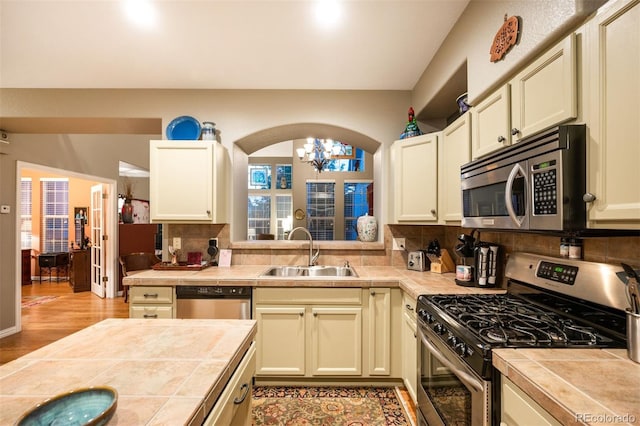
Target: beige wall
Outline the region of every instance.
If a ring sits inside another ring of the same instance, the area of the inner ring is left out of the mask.
[[[599,5],[603,4],[606,0],[539,0],[532,1],[511,0],[472,0],[469,4],[418,81],[412,93],[412,103],[419,119],[425,108],[449,83],[456,70],[462,65],[467,64],[467,87],[469,102],[473,105],[480,98],[546,47],[561,38],[563,34],[579,26]],[[503,22],[504,15],[521,17],[521,33],[519,43],[510,50],[503,60],[493,63],[489,59],[489,51],[494,37]],[[451,104],[455,104],[455,97],[461,93],[452,93]]]
[[[162,131],[173,118],[182,115],[191,115],[202,121],[210,120],[216,123],[220,140],[233,154],[235,141],[264,130],[297,123],[313,123],[336,126],[356,132],[378,142],[383,153],[403,130],[410,99],[409,91],[262,91],[240,90],[62,90],[0,89],[0,128],[4,118],[20,118],[21,127],[26,134],[12,132],[10,127],[4,128],[10,133],[10,145],[0,144],[0,172],[2,179],[0,190],[0,203],[14,206],[11,214],[0,216],[0,249],[3,255],[0,260],[0,334],[14,326],[16,291],[16,282],[20,272],[16,270],[15,213],[16,161],[24,161],[75,172],[118,180],[118,164],[120,160],[145,168],[149,166],[148,141],[165,135],[87,134],[36,134],[42,131],[37,125],[42,117],[70,119],[62,121],[72,129],[74,118],[162,118]],[[231,155],[244,177],[229,183],[233,194],[233,184],[246,180],[246,155]],[[384,179],[385,165],[380,159],[385,155],[380,154],[376,164],[376,178]],[[384,201],[380,199],[375,204],[382,206]],[[30,118],[34,126],[28,128]]]

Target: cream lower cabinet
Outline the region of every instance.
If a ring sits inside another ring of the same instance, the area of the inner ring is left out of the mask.
[[[305,360],[307,347],[306,338],[306,306],[275,306],[269,305],[267,306],[256,306],[254,317],[258,323],[257,344],[257,375],[301,375],[306,375],[306,365]]]
[[[391,333],[391,288],[372,288],[368,290],[369,296],[368,311],[367,315],[368,319],[368,374],[372,376],[381,375],[389,375],[391,371],[391,349],[390,345]]]
[[[531,425],[542,426],[561,426],[559,422],[510,380],[504,376],[501,376],[501,410],[500,426],[527,426]]]
[[[175,288],[171,286],[131,286],[129,297],[129,310],[130,318],[166,319],[175,318]]]
[[[325,289],[319,288],[255,288],[254,293],[254,317],[258,323],[256,376],[298,376],[305,377],[328,376],[360,376],[362,372],[362,289],[356,288]]]
[[[362,375],[362,308],[357,306],[351,307],[335,306],[333,307],[311,307],[310,343],[309,348],[311,355],[311,366],[310,373],[314,376]]]
[[[393,182],[392,189],[393,193],[391,210],[394,216],[394,222],[400,224],[406,223],[408,224],[421,223],[425,224],[436,223],[438,218],[438,186],[438,164],[437,160],[439,132],[396,141],[391,146],[391,174]]]
[[[417,375],[418,363],[417,352],[418,348],[417,337],[416,312],[415,309],[416,301],[406,294],[403,294],[402,333],[402,375],[403,381],[408,392],[414,403],[417,404]]]
[[[227,150],[220,143],[207,141],[173,141],[158,140],[150,142],[150,217],[152,223],[225,223],[228,219],[227,211],[228,203],[229,170]]]
[[[255,343],[249,347],[247,352],[234,372],[227,385],[218,399],[215,405],[203,423],[203,426],[216,426],[220,425],[231,426],[248,426],[252,424],[251,405],[253,384],[253,378],[256,366],[255,347]]]
[[[590,58],[588,70],[589,114],[590,135],[588,147],[588,195],[593,201],[588,208],[588,227],[596,228],[640,229],[640,144],[638,140],[640,133],[640,32],[640,0],[619,0],[607,3],[587,25],[588,35],[588,54]]]
[[[398,336],[394,337],[392,330],[396,322],[392,321],[394,296],[397,304],[399,296],[393,295],[400,290],[385,288],[365,289],[357,288],[254,288],[254,317],[258,323],[256,376],[264,378],[287,377],[312,378],[350,377],[354,378],[399,375],[399,365],[395,371],[391,348],[393,339],[399,340]]]

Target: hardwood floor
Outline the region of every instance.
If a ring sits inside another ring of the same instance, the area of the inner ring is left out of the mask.
[[[55,300],[42,304],[22,309],[22,331],[18,333],[0,339],[0,365],[8,362],[86,327],[108,318],[127,318],[129,305],[125,303],[123,297],[112,299],[102,299],[88,291],[84,292],[73,293],[68,281],[52,282],[35,283],[22,286],[22,296],[58,296]]]

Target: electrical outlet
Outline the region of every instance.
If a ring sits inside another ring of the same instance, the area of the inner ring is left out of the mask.
[[[405,238],[393,238],[393,250],[400,251],[400,250],[404,250],[406,249],[405,242]]]
[[[180,250],[181,248],[181,238],[179,237],[174,237],[173,240],[173,246],[174,250]]]

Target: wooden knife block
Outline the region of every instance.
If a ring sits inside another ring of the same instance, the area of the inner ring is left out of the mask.
[[[441,255],[439,258],[439,262],[431,262],[430,271],[437,273],[455,272],[455,264],[446,249],[441,249]]]

